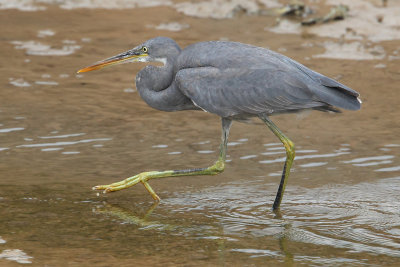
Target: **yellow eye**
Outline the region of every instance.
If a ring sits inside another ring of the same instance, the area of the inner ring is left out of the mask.
[[[142,47],[142,51],[145,53],[149,52],[148,51],[148,48],[146,47]]]

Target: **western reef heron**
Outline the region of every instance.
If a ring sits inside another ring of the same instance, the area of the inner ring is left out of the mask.
[[[178,176],[201,175],[214,175],[222,172],[225,167],[228,135],[233,120],[241,120],[251,117],[259,117],[280,140],[286,149],[286,158],[280,183],[273,206],[273,210],[279,209],[295,154],[294,143],[281,132],[277,126],[269,119],[271,115],[296,112],[308,109],[339,112],[335,107],[351,110],[359,110],[361,105],[358,92],[336,81],[316,72],[285,56],[267,49],[236,42],[214,41],[195,43],[182,50],[174,40],[166,37],[155,37],[132,49],[77,71],[81,73],[99,69],[107,66],[131,62],[162,62],[163,66],[148,65],[136,75],[136,87],[143,100],[151,107],[163,111],[201,110],[218,115],[222,118],[222,140],[218,159],[212,166],[205,168],[144,172],[112,184],[95,186],[93,190],[116,191],[127,188],[141,182],[156,201],[161,200],[147,182],[151,179]]]

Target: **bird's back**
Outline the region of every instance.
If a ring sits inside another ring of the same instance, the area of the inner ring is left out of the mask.
[[[280,60],[275,55],[280,55],[267,49],[236,42],[214,41],[210,41],[208,42],[204,42],[196,43],[185,48],[178,57],[177,65],[179,69],[188,68],[211,66],[221,69],[226,68],[258,68],[279,67]],[[282,64],[281,68],[284,67]]]
[[[299,63],[285,56],[267,49],[235,42],[212,41],[193,44],[184,49],[178,57],[176,62],[177,82],[180,86],[182,91],[198,105],[204,109],[222,116],[233,116],[242,113],[256,114],[265,112],[270,114],[294,111],[310,108],[329,107],[334,106],[346,109],[356,110],[360,108],[360,103],[358,99],[359,94],[350,88],[310,69]],[[225,112],[220,111],[224,106]]]

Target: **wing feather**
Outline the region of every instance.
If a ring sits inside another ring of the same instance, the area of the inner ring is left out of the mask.
[[[176,74],[175,81],[180,91],[195,102],[198,106],[207,111],[224,117],[228,117],[246,114],[249,115],[254,115],[262,113],[276,113],[289,112],[294,110],[317,107],[326,105],[317,99],[302,80],[294,75],[281,70],[249,69],[237,69],[233,68],[221,70],[213,67],[201,67],[199,68],[189,68],[181,70]]]
[[[274,113],[312,107],[331,110],[332,106],[346,109],[355,110],[360,109],[359,93],[336,81],[316,72],[297,62],[283,55],[267,49],[233,42],[201,42],[189,46],[182,51],[177,59],[176,65],[177,73],[176,77],[182,85],[182,92],[187,90],[187,95],[195,98],[204,99],[204,105],[214,106],[213,110],[225,109],[232,113],[248,112],[252,114],[261,111],[266,112],[271,109]],[[215,92],[206,99],[203,90],[223,90]]]

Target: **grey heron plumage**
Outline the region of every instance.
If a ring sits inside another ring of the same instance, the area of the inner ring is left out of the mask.
[[[196,110],[200,109],[221,116],[223,130],[220,156],[215,164],[207,168],[142,173],[113,184],[93,187],[108,192],[119,190],[141,182],[156,200],[160,200],[148,183],[149,179],[175,176],[216,174],[222,172],[224,168],[228,135],[232,120],[258,117],[263,120],[266,124],[282,142],[286,148],[287,156],[279,189],[273,206],[274,210],[279,208],[294,156],[294,145],[268,117],[275,114],[301,111],[307,109],[315,109],[325,111],[339,111],[335,108],[354,110],[360,109],[361,103],[358,92],[336,81],[316,72],[285,56],[267,49],[235,42],[214,41],[195,43],[182,50],[173,39],[165,37],[155,37],[128,51],[102,61],[79,71],[84,72],[101,68],[108,65],[132,62],[163,62],[163,66],[148,65],[137,74],[136,86],[142,99],[153,108],[164,111]]]

